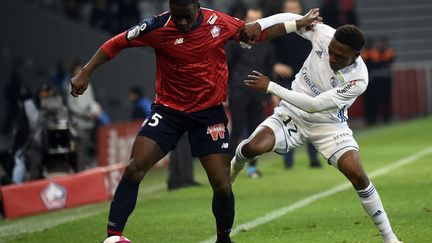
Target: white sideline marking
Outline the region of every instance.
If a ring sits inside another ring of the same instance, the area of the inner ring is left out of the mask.
[[[104,208],[95,211],[85,212],[78,212],[71,215],[60,216],[54,219],[50,219],[49,221],[39,219],[39,218],[20,221],[18,222],[2,226],[0,226],[0,238],[4,238],[8,237],[9,240],[21,235],[38,232],[52,228],[62,224],[90,217],[91,217],[107,210]],[[233,230],[232,235],[236,234],[242,230],[248,230],[278,218],[290,212],[307,205],[319,199],[329,196],[352,187],[350,183],[346,182],[326,191],[315,194],[282,208],[269,213],[246,223],[238,226]],[[413,162],[422,157],[432,153],[432,147],[431,147],[406,157],[390,165],[377,170],[369,174],[370,178],[378,177],[400,167]],[[154,192],[165,188],[165,185],[159,184],[144,189],[140,191],[140,195]],[[216,238],[212,238],[202,242],[214,242]],[[82,209],[84,211],[90,209]]]
[[[62,224],[82,219],[91,217],[106,211],[108,210],[105,207],[97,209],[91,208],[90,209],[86,208],[82,209],[82,213],[79,207],[77,211],[71,215],[60,216],[49,220],[43,220],[39,218],[34,218],[24,219],[18,222],[2,226],[0,226],[0,238],[10,237],[14,238],[23,234],[26,234],[38,232],[52,228]],[[139,195],[148,194],[162,189],[167,186],[163,184],[159,184],[157,185],[150,186],[141,190]],[[85,211],[87,210],[92,210],[86,213]]]
[[[337,193],[352,187],[351,183],[346,182],[338,185],[328,190],[317,193],[291,204],[284,207],[271,212],[263,216],[235,227],[232,231],[231,236],[232,236],[244,230],[249,230],[258,226],[264,224],[281,217],[288,213],[300,208],[304,207],[315,201]],[[403,166],[411,163],[422,157],[432,153],[432,147],[429,147],[414,154],[401,159],[387,166],[381,168],[371,173],[368,173],[370,179],[386,174],[391,171]],[[203,241],[200,243],[214,243],[216,240],[216,236],[211,238]]]

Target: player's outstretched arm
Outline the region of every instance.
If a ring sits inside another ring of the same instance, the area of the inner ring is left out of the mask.
[[[90,81],[90,77],[94,70],[99,66],[103,64],[109,60],[109,57],[100,49],[99,49],[90,60],[82,69],[78,74],[71,79],[71,90],[70,94],[75,97],[79,97],[78,96],[83,94],[87,88]]]
[[[282,99],[304,111],[311,113],[319,112],[343,107],[348,102],[354,98],[358,97],[362,93],[363,93],[367,86],[365,82],[361,80],[348,82],[341,86],[324,92],[317,96],[313,97],[297,92],[289,90],[273,82],[266,76],[254,70],[251,75],[248,75],[248,79],[244,81],[247,86],[262,92],[272,94]]]
[[[322,17],[319,14],[319,8],[314,8],[309,11],[305,16],[289,13],[283,13],[270,16],[245,25],[240,34],[242,40],[249,44],[254,44],[259,38],[262,31],[266,29],[266,39],[272,39],[285,34],[305,28],[310,30],[317,23],[322,21]]]
[[[243,82],[248,86],[258,91],[265,92],[276,96],[307,112],[311,113],[338,108],[333,102],[322,102],[321,99],[317,99],[317,97],[313,97],[293,91],[284,88],[271,81],[268,77],[254,70],[251,75],[248,75],[248,79]]]

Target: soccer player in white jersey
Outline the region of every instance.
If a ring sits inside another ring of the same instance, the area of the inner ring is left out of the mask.
[[[358,145],[347,123],[347,109],[365,90],[368,84],[368,72],[364,62],[359,55],[361,49],[365,43],[364,36],[358,28],[352,25],[343,25],[336,30],[322,23],[316,23],[311,30],[297,29],[303,16],[287,13],[273,15],[246,26],[240,35],[251,44],[257,39],[262,30],[266,29],[268,39],[294,31],[312,43],[313,48],[293,82],[292,91],[286,89],[271,81],[266,76],[255,71],[244,81],[246,85],[260,91],[267,92],[283,99],[275,109],[274,114],[261,123],[249,138],[241,142],[236,150],[236,154],[231,163],[231,177],[233,182],[238,174],[247,162],[266,152],[285,153],[309,140],[315,147],[328,161],[332,165],[344,174],[358,193],[361,204],[378,229],[385,243],[395,243],[400,242],[394,233],[377,192],[361,165]],[[306,15],[318,19],[319,9],[313,9]]]

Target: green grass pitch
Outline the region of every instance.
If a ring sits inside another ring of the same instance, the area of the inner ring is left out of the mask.
[[[356,194],[352,188],[345,189],[328,196],[321,197],[264,223],[257,220],[268,214],[333,188],[347,181],[333,166],[326,165],[323,169],[309,169],[304,149],[298,149],[295,156],[295,167],[288,171],[283,169],[282,157],[275,154],[269,154],[261,157],[258,165],[264,177],[257,179],[249,179],[245,173],[240,175],[233,188],[236,198],[236,214],[233,241],[240,242],[381,242],[376,228],[361,207]],[[432,242],[432,117],[354,132],[361,149],[361,159],[366,170],[370,175],[378,173],[372,180],[379,193],[396,234],[406,243]],[[215,231],[214,219],[211,210],[211,190],[200,164],[196,163],[195,169],[197,181],[203,182],[203,186],[168,192],[165,188],[167,174],[165,170],[152,170],[142,182],[137,207],[129,219],[124,235],[134,242],[194,242],[211,241]],[[46,214],[14,220],[5,220],[0,223],[0,242],[53,242],[99,242],[105,238],[105,227],[109,206],[108,202],[76,208],[57,211]],[[402,158],[406,160],[407,164],[392,168],[391,166],[401,162]],[[247,227],[243,225],[252,222],[255,227]],[[382,168],[386,171],[376,172]]]

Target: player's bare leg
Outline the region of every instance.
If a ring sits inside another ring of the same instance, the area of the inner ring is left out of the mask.
[[[275,142],[275,136],[273,131],[269,127],[265,126],[259,126],[255,131],[248,139],[244,140],[237,146],[235,154],[231,161],[231,172],[230,170],[231,178],[231,183],[235,183],[234,182],[237,176],[244,167],[246,163],[251,161],[260,155],[264,153],[269,152],[273,149]]]
[[[229,169],[229,154],[210,154],[199,158],[207,174],[208,178],[213,190],[212,210],[216,219],[217,231],[217,242],[222,243],[231,242],[229,234],[231,232],[234,220],[235,210],[234,206],[235,204],[233,193],[231,189]]]
[[[125,170],[124,176],[128,179],[139,183],[152,166],[165,156],[165,154],[156,142],[144,136],[137,136],[134,142],[132,149],[129,163]]]
[[[111,203],[107,229],[108,236],[115,235],[121,235],[126,224],[128,218],[134,209],[135,207],[140,182],[151,167],[157,162],[164,157],[164,154],[157,143],[147,137],[141,136],[137,136],[134,142],[129,163],[115,192],[113,199]]]
[[[384,209],[379,196],[373,185],[370,181],[361,164],[358,151],[353,149],[346,152],[338,159],[338,168],[348,179],[352,184],[359,196],[362,206],[373,221],[378,229],[385,243],[397,243],[401,242],[397,238],[392,229],[386,213]]]

